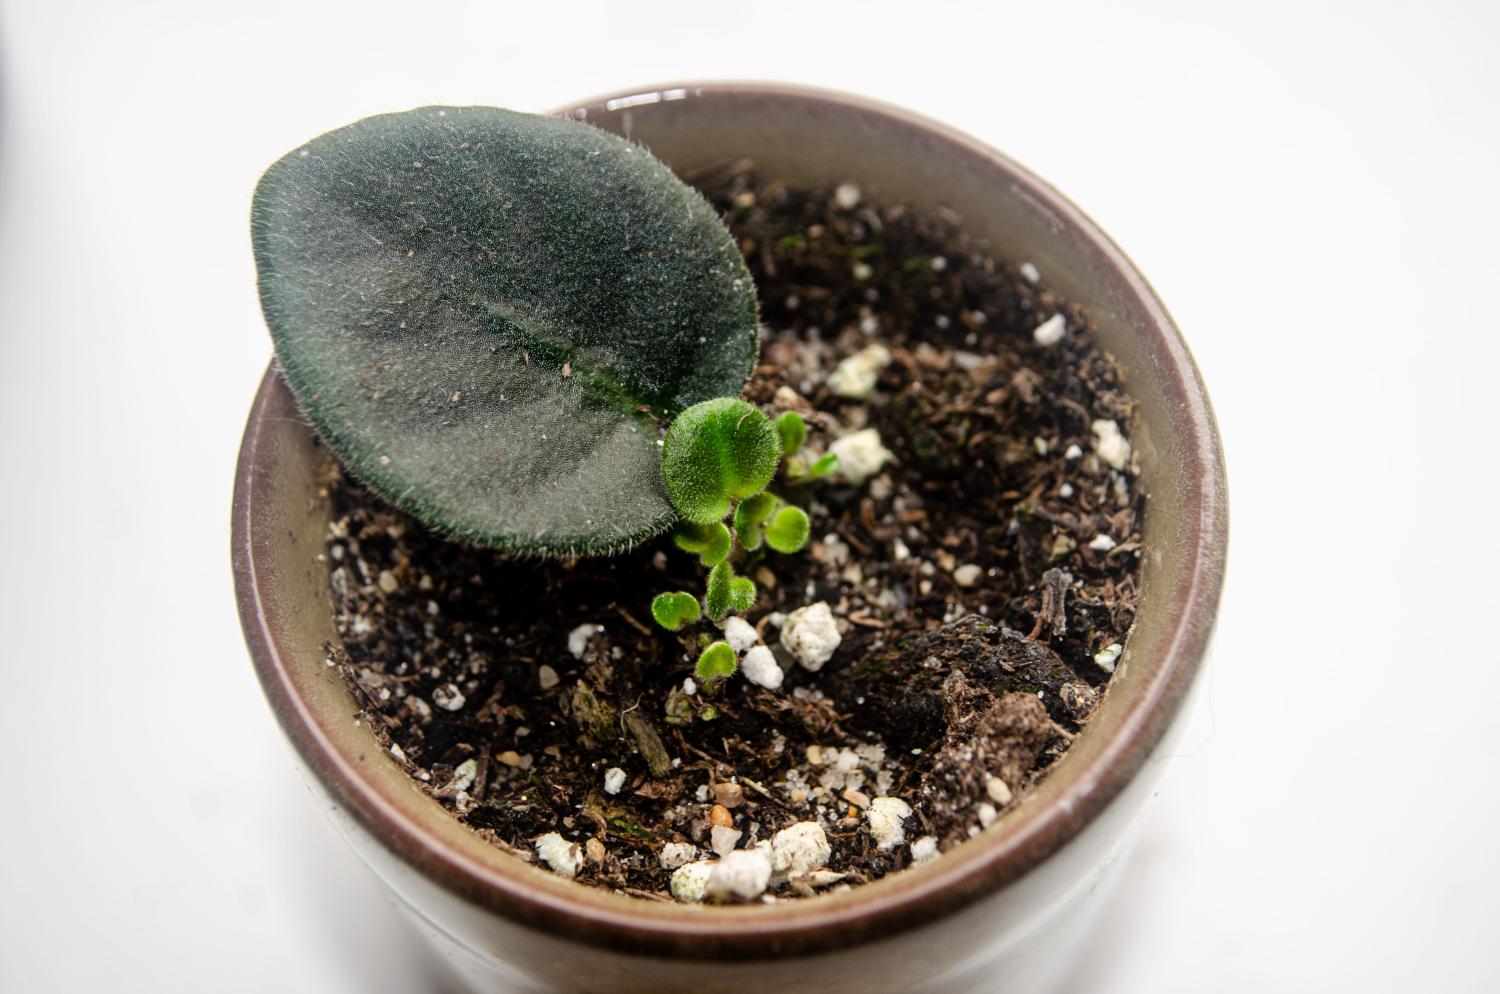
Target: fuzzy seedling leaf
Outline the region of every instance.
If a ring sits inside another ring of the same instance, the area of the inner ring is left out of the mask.
[[[758,548],[762,543],[762,524],[775,510],[779,502],[775,496],[764,492],[744,499],[736,507],[734,517],[735,532],[741,545],[747,550],[752,551]]]
[[[733,649],[726,641],[715,641],[701,653],[696,666],[696,673],[699,680],[706,685],[711,686],[735,673],[737,668],[737,660]]]
[[[699,556],[700,562],[704,567],[711,567],[725,560],[732,548],[733,539],[725,523],[717,521],[706,525],[686,521],[679,523],[674,533],[674,541],[678,548]]]
[[[744,613],[753,607],[756,597],[756,586],[749,578],[736,576],[729,561],[720,563],[711,570],[707,580],[705,602],[708,616],[715,622],[720,621],[729,613]]]
[[[838,468],[838,457],[830,452],[824,456],[818,456],[811,466],[807,466],[807,461],[800,456],[796,456],[786,460],[786,474],[788,479],[809,482],[825,476]]]
[[[776,419],[776,424],[782,440],[783,455],[788,457],[799,451],[806,437],[806,429],[804,421],[796,412],[788,411]]]
[[[809,538],[810,524],[807,515],[801,508],[794,506],[787,506],[780,509],[765,528],[765,541],[775,551],[783,553],[794,553],[805,547]]]
[[[567,120],[483,107],[433,107],[369,118],[315,139],[276,162],[256,187],[251,230],[262,304],[284,375],[303,411],[345,466],[377,492],[434,528],[480,544],[549,555],[616,551],[666,528],[675,517],[662,484],[656,420],[713,397],[739,394],[752,369],[758,346],[754,286],[734,242],[712,207],[643,149],[606,132]]]
[[[651,612],[655,621],[665,629],[675,631],[686,625],[698,620],[701,614],[699,603],[696,597],[686,592],[679,591],[659,594],[651,603]]]
[[[781,436],[774,423],[761,411],[744,400],[722,396],[695,405],[682,412],[671,424],[663,442],[661,471],[667,493],[674,507],[687,520],[702,523],[720,521],[729,514],[732,499],[748,497],[762,491],[773,477],[781,456]]]

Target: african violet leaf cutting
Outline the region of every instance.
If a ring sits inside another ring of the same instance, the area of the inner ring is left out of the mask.
[[[553,555],[614,552],[667,528],[676,517],[663,485],[657,424],[700,402],[739,395],[758,352],[754,286],[734,243],[710,205],[641,147],[577,122],[483,107],[433,107],[368,118],[313,140],[271,166],[256,190],[251,221],[262,303],[283,372],[302,409],[338,458],[373,490],[432,527],[477,544]],[[717,530],[704,538],[705,566],[728,552]],[[694,503],[685,509],[692,519],[711,523],[715,507]]]

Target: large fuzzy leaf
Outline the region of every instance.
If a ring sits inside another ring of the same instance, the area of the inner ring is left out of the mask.
[[[316,139],[277,162],[260,181],[253,204],[253,239],[263,307],[285,377],[306,415],[351,471],[385,497],[440,530],[477,543],[552,554],[612,552],[663,529],[674,519],[661,482],[657,421],[705,399],[739,394],[753,367],[757,346],[754,286],[735,245],[709,204],[639,146],[579,123],[491,108],[432,108],[369,118]]]

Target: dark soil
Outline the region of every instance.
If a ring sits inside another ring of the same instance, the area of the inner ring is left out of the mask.
[[[328,649],[364,705],[364,718],[423,787],[484,837],[530,861],[535,837],[557,831],[589,855],[576,879],[643,897],[671,899],[659,854],[665,842],[692,842],[706,855],[715,818],[745,832],[742,848],[796,821],[819,821],[831,841],[834,887],[859,884],[910,864],[910,845],[878,849],[863,815],[874,796],[900,796],[915,810],[904,826],[908,843],[930,835],[944,851],[981,830],[1046,772],[1093,710],[1109,675],[1093,656],[1125,638],[1134,616],[1143,500],[1130,467],[1115,472],[1096,452],[1095,420],[1114,421],[1128,432],[1132,408],[1112,363],[1091,344],[1086,315],[964,237],[957,217],[920,217],[900,207],[849,206],[850,192],[787,190],[736,165],[696,178],[733,228],[758,282],[765,330],[761,363],[746,395],[773,415],[792,408],[807,417],[814,451],[856,428],[875,427],[896,459],[860,487],[831,478],[789,494],[812,515],[813,544],[801,555],[757,554],[739,568],[759,581],[760,599],[748,616],[787,673],[776,693],[735,677],[714,695],[683,692],[707,624],[679,636],[650,624],[649,601],[658,591],[703,588],[703,569],[664,538],[614,558],[538,562],[447,543],[367,493],[330,462],[325,482],[336,512],[327,545],[343,644]],[[839,621],[843,642],[820,673],[802,669],[777,641],[777,614],[825,600]],[[892,353],[869,400],[838,398],[824,382],[839,361],[876,341]],[[1067,335],[1049,348],[1034,342],[1033,329],[1056,313],[1066,315]],[[603,776],[613,766],[628,774],[622,791],[606,794]],[[776,895],[811,894],[807,881]]]

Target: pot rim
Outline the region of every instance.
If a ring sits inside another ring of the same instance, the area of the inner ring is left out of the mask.
[[[585,943],[647,956],[731,960],[808,954],[853,946],[934,921],[993,893],[1045,862],[1099,816],[1143,766],[1181,708],[1205,656],[1222,587],[1227,536],[1227,493],[1221,446],[1209,400],[1186,345],[1161,301],[1122,251],[1077,207],[1022,166],[962,132],[894,106],[838,92],[786,84],[720,82],[671,84],[636,88],[570,105],[558,114],[587,114],[670,99],[760,98],[834,106],[922,138],[927,143],[996,171],[1068,226],[1150,317],[1151,357],[1171,373],[1172,400],[1185,412],[1182,443],[1190,448],[1190,493],[1182,513],[1192,515],[1193,572],[1179,596],[1179,612],[1162,665],[1134,698],[1110,701],[1129,712],[1088,762],[1049,774],[1069,778],[1051,804],[1019,806],[989,830],[938,860],[842,893],[796,902],[712,909],[644,901],[554,878],[498,851],[490,862],[458,850],[360,771],[360,765],[339,750],[290,675],[298,650],[277,640],[287,628],[275,620],[282,599],[263,595],[273,580],[258,566],[256,507],[267,501],[275,453],[265,429],[288,410],[291,398],[272,361],[256,397],[242,441],[234,490],[231,547],[239,613],[255,668],[276,716],[302,759],[357,823],[413,868],[452,893],[517,923]],[[434,806],[432,817],[452,817]]]

